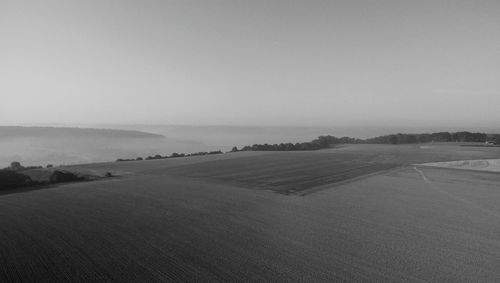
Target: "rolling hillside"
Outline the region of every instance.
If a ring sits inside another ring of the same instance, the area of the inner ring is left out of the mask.
[[[121,176],[90,182],[68,184],[0,195],[0,244],[1,258],[0,281],[41,281],[52,282],[85,281],[155,282],[176,281],[267,281],[277,282],[388,281],[491,282],[499,279],[500,253],[500,191],[498,187],[500,174],[424,167],[412,163],[449,160],[499,158],[499,148],[470,148],[446,145],[423,147],[411,145],[355,145],[337,149],[308,152],[242,152],[217,155],[142,161],[90,164],[64,167],[73,170],[109,171]],[[349,165],[364,162],[371,166],[391,164],[393,170],[364,175],[338,183],[310,184],[309,180],[337,175]],[[305,184],[303,190],[297,193],[284,193],[293,184]]]

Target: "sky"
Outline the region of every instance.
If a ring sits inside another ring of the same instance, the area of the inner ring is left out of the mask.
[[[0,0],[0,124],[52,123],[57,124],[93,123],[227,125],[393,125],[470,125],[495,124],[500,119],[500,1],[456,1],[422,0],[337,1],[181,0],[177,1],[123,0],[40,1]]]

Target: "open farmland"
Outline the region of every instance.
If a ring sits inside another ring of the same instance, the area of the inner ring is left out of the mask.
[[[192,178],[209,178],[233,183],[251,188],[267,189],[286,194],[299,192],[322,185],[335,183],[360,176],[392,168],[398,165],[393,163],[376,163],[364,158],[357,159],[357,154],[344,154],[334,155],[326,153],[322,154],[312,154],[292,152],[287,152],[227,160],[220,160],[195,164],[173,168],[168,174],[186,176]]]
[[[417,163],[473,159],[491,159],[500,157],[499,148],[467,148],[451,145],[429,145],[422,146],[351,145],[335,149],[310,152],[243,152],[220,155],[132,162],[90,164],[68,167],[72,170],[99,172],[113,172],[121,177],[0,195],[0,281],[143,281],[325,281],[433,281],[444,282],[475,281],[490,282],[500,280],[500,175],[495,173],[464,171],[411,165]],[[290,194],[292,188],[301,194]]]
[[[478,160],[464,160],[441,162],[426,163],[421,165],[428,166],[456,169],[480,171],[500,172],[500,159],[480,159]]]
[[[250,188],[267,189],[285,194],[296,193],[307,193],[307,190],[326,185],[330,185],[402,166],[438,160],[442,161],[471,158],[473,156],[500,156],[500,149],[492,150],[465,150],[453,145],[440,144],[436,145],[401,145],[397,146],[387,145],[351,145],[334,149],[311,152],[272,152],[265,155],[257,155],[234,159],[223,159],[175,167],[167,171],[153,169],[145,173],[158,173],[185,176],[193,178],[203,178],[219,180]]]

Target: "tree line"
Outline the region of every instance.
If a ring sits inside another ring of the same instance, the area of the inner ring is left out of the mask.
[[[220,150],[216,150],[218,151],[203,152],[187,153],[189,154],[181,153],[177,153],[175,152],[169,155],[167,155],[163,156],[158,154],[153,156],[148,156],[144,158],[140,157],[129,159],[120,158],[115,161],[117,162],[132,161],[153,160],[159,159],[176,158],[183,157],[196,156],[211,155],[216,154],[220,154],[224,153]]]
[[[324,136],[320,136],[316,139],[310,142],[294,143],[267,144],[256,144],[249,146],[245,146],[239,150],[235,147],[230,151],[286,151],[309,150],[315,150],[327,148],[339,144],[407,144],[418,143],[441,142],[483,142],[490,141],[496,144],[500,144],[500,135],[490,135],[483,133],[475,133],[464,131],[459,132],[444,132],[413,134],[402,134],[402,133],[387,135],[364,139],[360,139],[348,137],[343,137],[339,138],[330,135]]]
[[[484,133],[473,133],[465,131],[460,132],[440,132],[428,134],[429,133],[417,134],[400,134],[402,133],[381,136],[364,140],[365,143],[386,144],[406,144],[417,143],[440,142],[486,142],[488,138],[488,135]]]
[[[232,151],[287,151],[310,150],[316,150],[330,147],[331,145],[338,144],[346,144],[359,143],[363,140],[347,137],[343,137],[339,138],[329,135],[325,136],[320,136],[316,139],[310,142],[294,143],[267,144],[255,144],[251,146],[245,146],[239,150],[235,147],[233,147]]]

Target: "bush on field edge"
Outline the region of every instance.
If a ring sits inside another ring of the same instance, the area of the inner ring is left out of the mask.
[[[34,183],[33,182],[30,177],[12,170],[4,169],[0,169],[0,190],[2,190],[22,187],[31,185]]]

